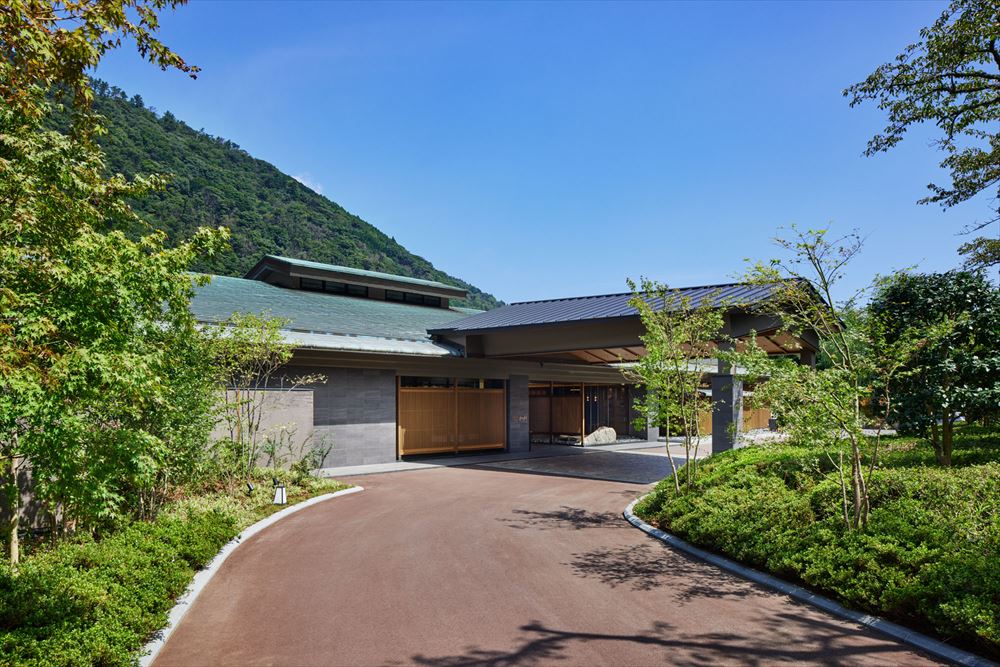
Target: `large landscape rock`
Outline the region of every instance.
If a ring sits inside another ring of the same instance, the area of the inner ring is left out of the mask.
[[[614,428],[603,426],[597,429],[585,437],[583,442],[584,446],[592,445],[611,444],[617,442],[617,434]]]

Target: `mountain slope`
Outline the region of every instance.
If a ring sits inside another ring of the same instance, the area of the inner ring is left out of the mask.
[[[429,261],[414,254],[364,220],[309,189],[267,162],[256,159],[233,143],[192,129],[167,111],[162,117],[144,107],[140,97],[127,98],[120,90],[97,81],[96,109],[107,119],[108,133],[102,140],[110,171],[132,176],[137,173],[165,173],[173,175],[168,191],[152,194],[134,203],[135,210],[154,227],[166,231],[171,240],[188,236],[199,226],[227,226],[232,232],[232,251],[195,266],[195,270],[240,277],[264,254],[275,254],[456,284],[469,290],[469,299],[453,304],[488,309],[500,304],[492,295],[435,268]]]

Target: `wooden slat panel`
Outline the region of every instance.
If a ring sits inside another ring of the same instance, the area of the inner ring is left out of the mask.
[[[711,435],[712,431],[712,415],[711,411],[703,411],[699,413],[699,434],[703,436]]]
[[[496,449],[505,447],[506,433],[505,389],[400,388],[398,394],[398,409],[399,447],[401,456],[478,449]]]
[[[493,448],[502,448],[505,444],[505,411],[504,390],[500,389],[459,389],[457,394],[458,410],[458,433],[457,450]]]
[[[399,407],[400,455],[454,451],[455,446],[454,436],[455,404],[453,390],[432,388],[406,389],[400,388],[398,397]]]
[[[551,398],[548,396],[529,396],[529,428],[532,433],[550,433],[550,408]]]
[[[768,428],[769,422],[771,415],[770,409],[762,409],[744,410],[743,419],[743,423],[744,431],[756,429],[764,429]]]
[[[745,431],[768,428],[771,415],[770,409],[745,409],[743,412],[743,426],[742,430]],[[704,411],[699,414],[699,423],[701,431],[701,435],[711,435],[712,431],[711,411]]]
[[[581,400],[579,394],[564,396],[556,396],[552,398],[552,421],[551,426],[553,434],[579,434],[581,426],[582,416]]]

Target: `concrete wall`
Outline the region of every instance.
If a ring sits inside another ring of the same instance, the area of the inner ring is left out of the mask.
[[[288,375],[320,373],[327,375],[327,383],[312,385],[313,403],[312,423],[314,445],[320,447],[333,446],[323,463],[324,467],[390,462],[396,460],[396,376],[394,370],[378,369],[293,367],[284,372]]]
[[[287,442],[291,452],[286,451],[285,456],[291,455],[292,461],[300,459],[307,449],[313,435],[313,391],[306,388],[292,391],[268,390],[253,392],[260,397],[251,400],[261,400],[262,409],[258,434],[258,439],[262,444],[270,437],[280,442]],[[217,423],[211,435],[212,441],[230,438],[229,424],[223,420]],[[262,451],[258,458],[258,464],[263,466],[268,463],[267,457]],[[230,399],[235,400],[233,392],[229,392]]]

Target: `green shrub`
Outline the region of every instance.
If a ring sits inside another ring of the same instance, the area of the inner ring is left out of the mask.
[[[167,614],[196,571],[206,564],[242,529],[281,507],[272,504],[272,476],[287,483],[290,504],[314,495],[343,489],[349,486],[331,479],[297,478],[296,473],[280,470],[257,470],[252,494],[223,492],[189,496],[171,503],[154,522],[136,522],[99,541],[80,539],[37,550],[21,564],[16,575],[0,563],[0,665],[127,665],[135,663],[138,651],[151,635],[166,625]]]
[[[0,665],[125,665],[134,663],[135,651],[154,632],[164,625],[173,600],[184,590],[196,570],[206,564],[239,530],[234,516],[214,509],[165,516],[153,523],[137,523],[99,542],[67,542],[24,561],[16,576],[8,568],[0,569]]]
[[[1000,455],[996,434],[971,429],[957,439],[956,461],[965,464],[948,470],[934,465],[933,452],[909,439],[890,439],[871,486],[871,514],[866,532],[845,531],[839,515],[841,490],[831,458],[821,446],[774,445],[745,448],[714,456],[700,464],[699,479],[692,490],[678,493],[667,479],[635,507],[638,515],[694,543],[832,595],[852,607],[869,611],[929,632],[995,658],[1000,655]]]

